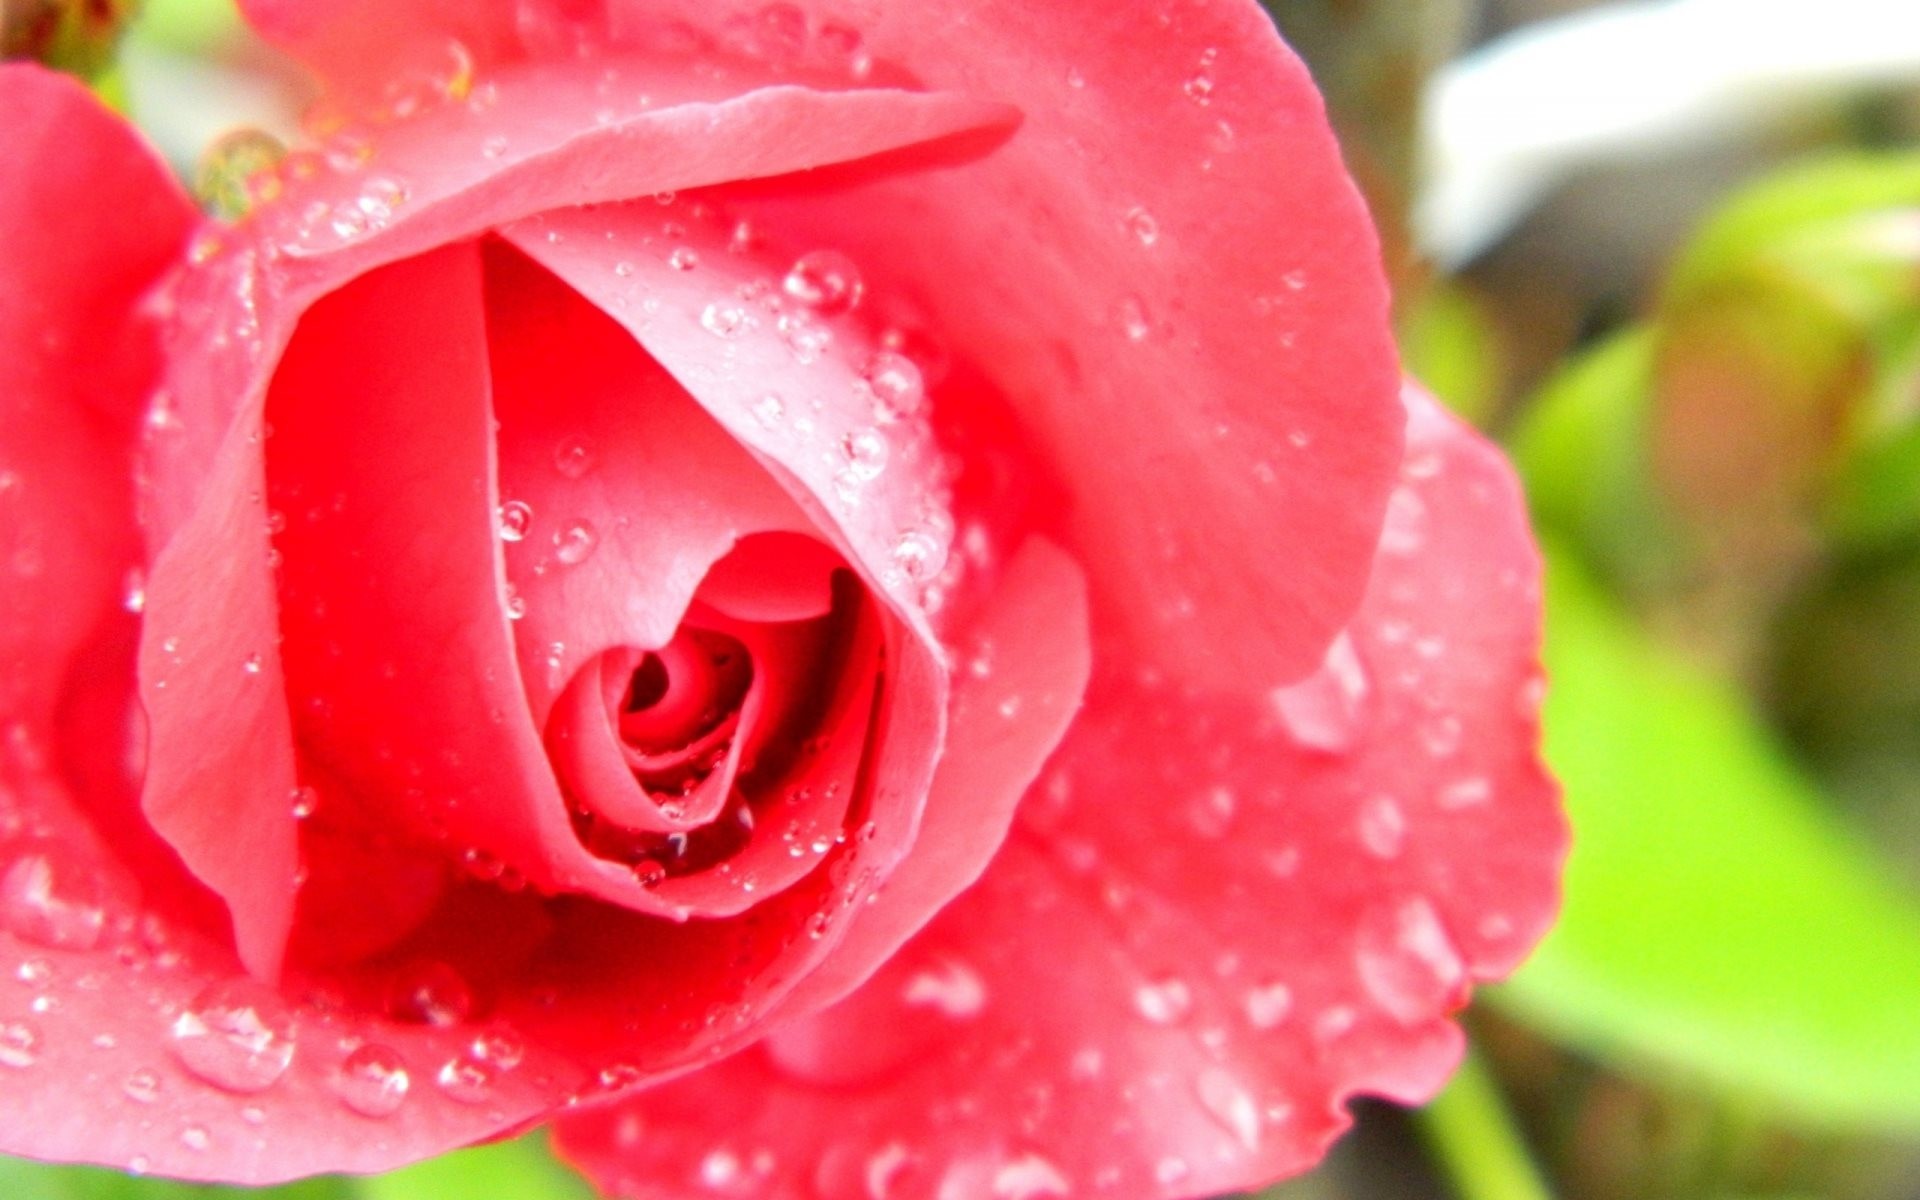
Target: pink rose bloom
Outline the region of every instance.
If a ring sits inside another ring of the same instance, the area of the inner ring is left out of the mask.
[[[241,1183],[392,1167],[557,1117],[562,1151],[607,1190],[643,1197],[1194,1197],[1262,1184],[1314,1163],[1360,1092],[1421,1101],[1456,1063],[1469,985],[1512,969],[1551,920],[1566,831],[1536,753],[1538,576],[1520,497],[1497,452],[1398,380],[1374,238],[1305,74],[1252,0],[1181,0],[1150,14],[1114,4],[828,0],[753,8],[701,0],[255,0],[248,16],[325,81],[314,142],[253,185],[261,203],[231,227],[202,220],[134,135],[72,83],[29,66],[0,67],[0,243],[0,963],[19,984],[0,996],[0,1151]]]

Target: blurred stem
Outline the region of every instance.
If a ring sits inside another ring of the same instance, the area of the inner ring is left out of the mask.
[[[1499,1086],[1480,1057],[1470,1050],[1451,1084],[1437,1099],[1414,1116],[1423,1139],[1449,1180],[1458,1200],[1552,1200],[1552,1193],[1530,1156]]]

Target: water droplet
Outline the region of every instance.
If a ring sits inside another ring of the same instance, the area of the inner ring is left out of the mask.
[[[391,1115],[404,1103],[411,1085],[410,1075],[398,1053],[383,1045],[368,1042],[353,1050],[337,1067],[332,1080],[333,1092],[346,1107],[363,1116],[381,1118]]]
[[[1465,980],[1465,965],[1432,904],[1424,898],[1416,898],[1392,907],[1373,910],[1363,919],[1358,937],[1355,966],[1368,992],[1384,1011],[1402,1023],[1412,1024],[1430,1019],[1456,1000]]]
[[[1260,1140],[1262,1122],[1259,1106],[1253,1095],[1230,1074],[1221,1068],[1209,1068],[1201,1073],[1196,1082],[1196,1091],[1203,1107],[1248,1150],[1257,1150]]]
[[[946,547],[929,533],[919,530],[910,530],[900,536],[893,547],[892,556],[894,562],[910,581],[924,581],[937,575],[944,567],[947,553]]]
[[[1204,106],[1210,104],[1212,99],[1215,83],[1211,73],[1203,69],[1189,76],[1183,84],[1183,90],[1187,97],[1197,104]]]
[[[174,1022],[170,1030],[173,1052],[188,1072],[227,1091],[244,1094],[260,1092],[272,1087],[286,1071],[295,1053],[294,1027],[291,1013],[273,991],[251,981],[239,980],[210,985]]]
[[[1143,207],[1136,206],[1128,211],[1125,217],[1125,224],[1128,230],[1143,247],[1151,247],[1159,240],[1160,229],[1157,219]]]
[[[1071,1193],[1071,1185],[1056,1165],[1039,1155],[1030,1153],[1003,1165],[994,1175],[992,1185],[993,1196],[1000,1200],[1040,1200],[1051,1197],[1068,1197]]]
[[[841,450],[847,461],[846,470],[859,482],[868,482],[883,473],[889,457],[889,444],[885,436],[875,429],[867,428],[850,432],[842,439]]]
[[[1184,981],[1173,977],[1162,977],[1140,985],[1134,992],[1134,1004],[1137,1011],[1151,1023],[1163,1025],[1173,1024],[1182,1020],[1191,1012],[1192,998],[1190,989]]]
[[[1293,997],[1291,989],[1284,982],[1272,981],[1250,989],[1243,998],[1243,1006],[1249,1023],[1255,1028],[1263,1031],[1275,1028],[1287,1018],[1293,1008]]]
[[[1403,488],[1394,492],[1389,502],[1381,534],[1380,549],[1387,554],[1404,557],[1418,553],[1425,543],[1427,534],[1427,507],[1415,492]]]
[[[556,447],[553,460],[556,469],[564,478],[579,479],[592,470],[597,461],[591,447],[581,438],[567,438]]]
[[[716,336],[730,339],[738,335],[749,326],[751,315],[737,303],[725,300],[716,300],[705,306],[700,317],[701,326]]]
[[[892,1200],[893,1188],[897,1179],[908,1164],[911,1154],[906,1146],[898,1142],[890,1142],[876,1151],[867,1159],[863,1173],[863,1178],[868,1200]]]
[[[500,505],[497,514],[497,532],[502,541],[517,543],[523,541],[529,532],[533,518],[532,506],[517,500],[509,500]]]
[[[503,607],[508,620],[517,621],[523,619],[528,611],[527,602],[510,581],[503,585]]]
[[[43,1038],[37,1027],[26,1021],[0,1022],[0,1066],[16,1069],[31,1067],[39,1060]]]
[[[935,967],[914,973],[905,988],[901,997],[907,1005],[932,1007],[948,1017],[958,1020],[964,1020],[978,1015],[985,1006],[986,988],[978,974],[967,964],[951,959]]]
[[[1273,690],[1270,696],[1271,709],[1290,738],[1304,748],[1337,754],[1353,750],[1365,725],[1370,683],[1351,638],[1343,632],[1330,646],[1318,672],[1297,684]]]
[[[1185,1160],[1176,1156],[1166,1156],[1157,1161],[1155,1168],[1155,1180],[1165,1186],[1177,1185],[1190,1174],[1191,1168]]]
[[[16,858],[0,881],[0,918],[14,935],[37,944],[61,949],[86,950],[98,945],[106,920],[95,875],[64,848],[53,844],[41,844]]]
[[[436,1075],[436,1083],[444,1094],[460,1103],[471,1104],[485,1103],[491,1096],[495,1085],[502,1071],[501,1067],[483,1058],[475,1056],[469,1048],[443,1064]]]
[[[887,419],[907,418],[918,414],[924,406],[926,399],[924,376],[912,359],[892,351],[879,351],[868,363],[863,374],[863,380],[878,406],[878,415]]]
[[[1405,813],[1396,799],[1386,794],[1376,794],[1362,803],[1358,821],[1358,831],[1362,844],[1368,852],[1381,859],[1390,859],[1398,856],[1403,849],[1407,825]]]
[[[291,794],[290,812],[296,820],[305,820],[313,816],[319,805],[319,796],[316,789],[306,784],[294,788]]]
[[[690,271],[696,268],[700,261],[697,252],[687,247],[678,247],[669,253],[667,260],[669,266],[676,271]]]
[[[577,565],[591,556],[598,544],[598,536],[592,524],[583,519],[574,521],[553,535],[556,560],[565,565]]]
[[[506,153],[509,143],[507,137],[500,135],[493,135],[484,139],[481,145],[482,156],[488,159],[498,159]]]
[[[778,328],[784,343],[797,362],[803,365],[810,365],[820,360],[832,340],[832,331],[804,310],[782,313],[778,320]]]
[[[443,1028],[463,1023],[471,1016],[475,1002],[473,992],[463,977],[450,965],[441,961],[428,959],[414,962],[397,974],[390,982],[386,1006],[389,1014],[397,1020]]]
[[[776,393],[766,393],[753,404],[752,411],[755,420],[765,428],[772,429],[780,424],[785,414],[785,405],[783,399]]]
[[[122,604],[126,612],[137,614],[142,613],[146,605],[146,583],[144,574],[137,568],[130,568],[123,583]]]
[[[1143,303],[1138,297],[1129,297],[1118,304],[1114,311],[1114,321],[1129,341],[1142,342],[1151,335],[1152,328]]]
[[[264,669],[264,657],[258,653],[254,653],[247,656],[243,663],[243,669],[246,674],[253,675],[261,674]]]
[[[1492,784],[1483,777],[1474,776],[1453,781],[1442,788],[1437,798],[1437,804],[1442,810],[1455,811],[1477,807],[1488,803],[1492,795]]]
[[[864,295],[864,282],[856,264],[842,252],[828,249],[814,251],[800,257],[789,270],[782,282],[783,291],[794,299],[822,313],[831,314],[847,311],[857,306]]]
[[[187,1149],[198,1152],[209,1148],[212,1141],[210,1132],[202,1125],[190,1124],[182,1129],[179,1136],[180,1143]]]
[[[1228,832],[1237,810],[1237,798],[1233,790],[1224,786],[1216,786],[1204,790],[1191,799],[1188,806],[1188,819],[1193,828],[1204,837],[1219,838]]]
[[[122,1092],[128,1099],[143,1105],[154,1103],[158,1098],[162,1085],[159,1075],[153,1069],[141,1068],[131,1073],[122,1085]]]

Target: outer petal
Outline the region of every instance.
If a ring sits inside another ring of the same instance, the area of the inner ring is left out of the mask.
[[[1055,537],[1090,570],[1097,621],[1121,635],[1132,657],[1203,685],[1279,684],[1308,672],[1359,601],[1400,448],[1398,385],[1374,232],[1344,169],[1311,82],[1253,0],[1185,0],[1156,6],[975,0],[938,6],[865,0],[808,0],[811,29],[859,30],[876,77],[904,68],[930,87],[1004,101],[1023,112],[1021,129],[997,152],[962,169],[870,182],[830,173],[761,189],[756,221],[784,236],[844,250],[867,272],[871,292],[918,301],[930,335],[979,364],[1011,400],[1049,472],[1065,482],[1068,505]],[[761,8],[754,0],[609,0],[616,26],[639,38],[670,18],[720,31]]]
[[[0,65],[0,137],[9,148],[9,168],[0,181],[0,242],[7,246],[5,271],[0,274],[0,513],[0,561],[6,564],[0,595],[0,720],[49,716],[73,654],[118,601],[122,574],[134,559],[129,457],[155,364],[150,332],[128,329],[136,301],[184,241],[192,210],[152,157],[73,81],[29,65]]]
[[[609,1110],[562,1123],[563,1149],[613,1194],[666,1199],[710,1194],[716,1181],[771,1200],[869,1195],[894,1200],[955,1195],[1193,1197],[1256,1186],[1311,1164],[1346,1121],[1341,1102],[1357,1090],[1420,1101],[1438,1087],[1458,1055],[1460,1035],[1444,1017],[1464,1000],[1469,981],[1509,971],[1549,923],[1565,830],[1536,754],[1538,572],[1517,491],[1495,451],[1416,398],[1412,445],[1366,604],[1320,675],[1258,706],[1106,676],[1096,681],[1088,710],[1025,805],[1013,840],[980,881],[844,1003],[719,1066]]]
[[[891,0],[820,0],[767,6],[762,0],[589,0],[459,9],[431,0],[407,0],[403,33],[420,51],[477,31],[532,54],[575,37],[755,58],[775,73],[816,58],[808,39],[852,53],[873,79],[896,78],[1017,107],[1026,121],[1011,143],[965,170],[870,182],[849,174],[767,189],[768,224],[851,252],[882,290],[917,300],[940,339],[989,367],[1071,493],[1060,541],[1096,567],[1095,606],[1139,658],[1203,683],[1280,682],[1306,673],[1358,602],[1400,445],[1385,286],[1367,213],[1346,175],[1312,83],[1254,0],[1178,0],[1154,11],[1083,0],[1037,6],[1013,0],[969,0],[937,7]],[[330,0],[294,22],[289,4],[258,0],[253,9],[264,27],[318,53],[343,40],[376,57],[391,22],[356,27],[357,0]]]

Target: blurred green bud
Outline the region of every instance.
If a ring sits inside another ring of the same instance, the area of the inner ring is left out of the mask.
[[[32,59],[90,80],[105,74],[114,63],[120,37],[140,8],[140,0],[0,0],[0,57]]]

